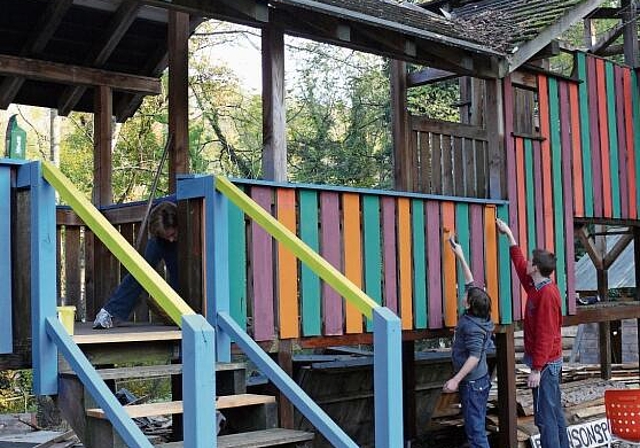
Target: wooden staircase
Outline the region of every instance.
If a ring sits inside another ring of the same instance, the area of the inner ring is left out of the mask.
[[[180,359],[181,332],[177,327],[133,325],[106,330],[92,330],[88,324],[76,324],[76,331],[73,339],[96,368],[100,376],[114,393],[118,383],[124,380],[135,380],[146,381],[161,378],[171,378],[173,393],[172,401],[143,403],[126,405],[125,409],[131,418],[173,415],[173,440],[181,440],[181,421],[183,406],[180,389],[182,370]],[[309,432],[278,428],[278,412],[275,397],[268,395],[246,394],[245,365],[241,363],[218,363],[216,367],[216,407],[226,418],[224,434],[218,437],[218,446],[254,448],[275,446],[284,447],[308,447],[315,434]],[[86,448],[127,448],[107,418],[104,410],[98,407],[77,376],[70,368],[61,362],[60,370],[58,404],[63,414]],[[183,443],[179,441],[157,445],[168,448],[182,447]],[[212,420],[211,425],[215,428],[216,422]]]

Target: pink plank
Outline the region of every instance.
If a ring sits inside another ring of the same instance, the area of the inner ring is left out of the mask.
[[[543,196],[541,193],[543,191],[542,184],[541,151],[541,145],[539,141],[534,141],[533,145],[534,151],[534,191],[540,194],[535,194],[536,238],[537,245],[540,247],[544,246],[545,237],[543,215],[544,217]]]
[[[341,259],[341,244],[339,198],[338,194],[333,192],[322,192],[320,195],[321,219],[321,255],[326,260],[334,267],[342,272]],[[322,305],[324,325],[324,335],[339,335],[343,334],[343,303],[342,299],[335,290],[324,282],[322,282]]]
[[[484,259],[484,242],[483,207],[478,204],[472,204],[470,207],[470,247],[471,251],[470,258],[470,267],[475,281],[478,286],[486,285]]]
[[[397,257],[396,216],[396,211],[395,198],[389,197],[382,197],[382,215],[383,227],[382,231],[383,245],[383,261],[384,283],[384,305],[397,314],[398,312],[398,292],[397,277],[398,273],[397,264]]]
[[[256,341],[272,340],[274,336],[274,293],[273,270],[273,239],[258,225],[252,221],[251,226],[251,251],[252,291],[251,298],[253,306],[253,336]],[[253,200],[270,213],[272,213],[272,189],[264,187],[252,187],[251,196]]]
[[[587,57],[587,69],[589,108],[589,118],[590,138],[592,162],[592,171],[594,174],[592,178],[593,183],[594,217],[603,217],[602,167],[601,160],[600,136],[599,129],[597,79],[596,73],[595,58],[591,57]],[[606,97],[601,99],[606,102]],[[607,117],[602,117],[605,121]]]
[[[615,86],[617,134],[618,138],[619,182],[620,205],[621,213],[621,218],[629,218],[629,193],[627,188],[628,182],[627,154],[626,141],[626,133],[624,115],[624,91],[623,84],[624,68],[614,65]],[[613,177],[617,173],[612,173]]]
[[[428,316],[430,329],[443,328],[443,308],[442,285],[441,241],[440,232],[441,232],[440,213],[439,203],[435,201],[428,201],[426,205],[427,239],[428,279]]]

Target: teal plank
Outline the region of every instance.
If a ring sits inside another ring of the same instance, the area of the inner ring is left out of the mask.
[[[607,102],[608,125],[609,131],[609,152],[610,158],[612,206],[613,218],[621,218],[621,206],[619,168],[619,154],[617,130],[616,99],[614,69],[613,63],[607,61],[605,65],[606,80]],[[622,95],[623,91],[618,93]]]
[[[469,264],[471,259],[470,252],[470,231],[469,208],[468,204],[459,203],[455,205],[456,223],[456,241],[460,244],[467,261]],[[456,262],[457,266],[458,296],[461,297],[465,290],[465,279],[463,270],[459,262]],[[462,315],[464,308],[461,300],[458,300],[459,315]],[[482,278],[477,280],[482,283]],[[450,250],[448,246],[445,250]]]
[[[500,237],[498,241],[499,261],[498,259],[499,286],[500,320],[500,324],[509,324],[513,322],[513,313],[511,299],[511,264],[509,248],[509,243],[506,237]],[[509,214],[507,206],[497,206],[497,214],[500,219],[507,222]]]
[[[363,240],[365,279],[365,290],[366,294],[379,304],[382,304],[382,256],[380,214],[380,197],[372,195],[363,195],[363,222],[364,242]],[[367,331],[373,330],[373,323],[367,318]]]
[[[554,230],[555,255],[557,259],[556,276],[556,281],[562,294],[566,294],[566,279],[565,244],[564,219],[564,208],[562,174],[562,154],[559,112],[559,101],[557,81],[551,77],[549,80],[549,109],[551,124],[551,144],[553,192]],[[566,313],[566,301],[563,301],[563,313]]]
[[[246,259],[246,230],[244,214],[237,206],[230,202],[228,206],[229,250],[229,272],[230,294],[230,314],[242,329],[246,330],[247,326],[247,282]]]
[[[0,315],[0,354],[11,354],[13,350],[12,295],[12,285],[11,278],[12,272],[11,249],[11,166],[0,166],[0,216],[4,217],[0,221],[0,278],[3,279],[0,283],[0,307],[3,311]]]
[[[640,190],[640,87],[638,84],[639,80],[636,71],[632,70],[631,72],[632,80],[632,96],[633,102],[634,144],[636,171],[636,186],[637,190]],[[637,207],[640,214],[640,194],[637,194]]]
[[[589,118],[588,87],[586,63],[586,54],[579,52],[576,54],[578,70],[578,77],[581,82],[579,86],[580,127],[581,131],[582,164],[584,188],[584,204],[586,217],[593,217],[593,205],[592,162]],[[636,103],[633,110],[635,111],[640,103]],[[640,204],[640,195],[639,197],[639,206]]]
[[[305,336],[321,335],[321,319],[320,280],[318,276],[304,264],[302,264],[301,271],[302,315],[302,331]],[[309,190],[300,190],[299,196],[300,222],[300,238],[314,251],[319,252],[318,207],[318,192]]]
[[[427,312],[426,279],[426,253],[424,204],[422,200],[414,199],[412,202],[412,248],[414,271],[413,282],[413,294],[414,324],[416,329],[423,329],[427,327]]]
[[[533,150],[533,144],[531,140],[525,138],[524,142],[525,158],[525,177],[526,199],[527,229],[527,235],[528,247],[522,250],[528,253],[537,246],[536,238],[535,205],[534,173]]]

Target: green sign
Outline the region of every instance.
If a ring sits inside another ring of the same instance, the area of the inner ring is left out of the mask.
[[[7,127],[6,134],[6,151],[5,153],[6,157],[18,159],[24,159],[26,154],[26,132],[21,128],[19,126],[17,122],[17,114],[10,117]]]

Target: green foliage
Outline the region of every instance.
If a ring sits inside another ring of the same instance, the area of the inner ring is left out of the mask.
[[[31,394],[32,386],[32,374],[31,370],[5,370],[0,372],[0,413],[10,413],[29,412],[35,410],[35,397]]]
[[[459,122],[460,118],[459,109],[454,105],[460,101],[460,93],[457,80],[450,80],[434,84],[430,84],[409,89],[407,101],[408,105],[408,109],[412,115],[421,116],[425,116],[432,119],[455,122]]]

